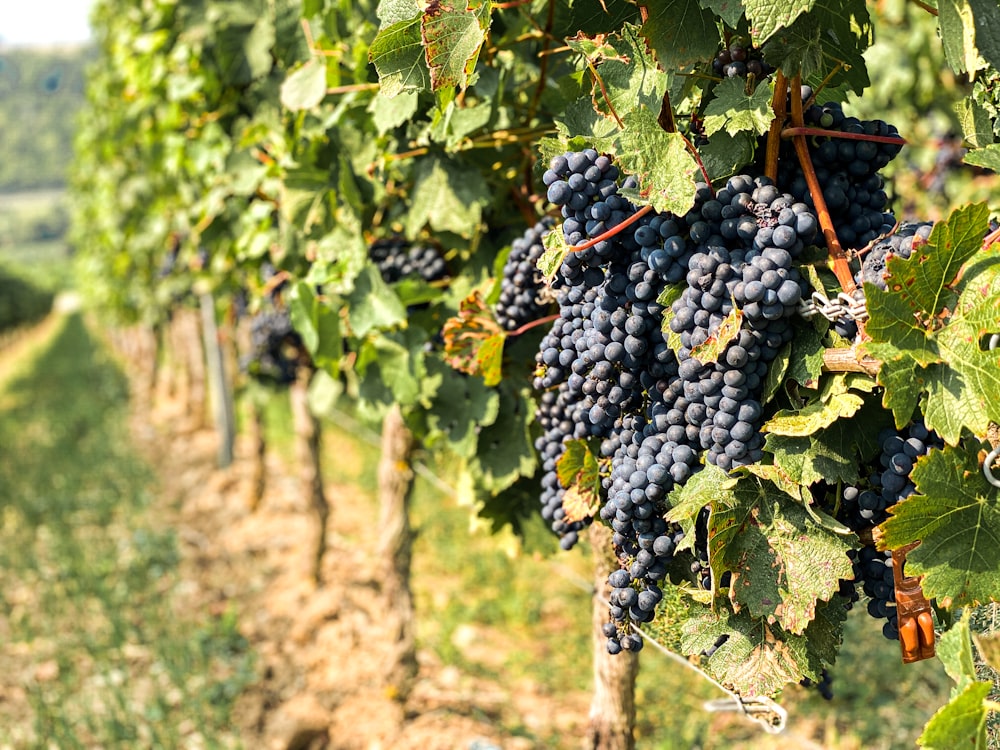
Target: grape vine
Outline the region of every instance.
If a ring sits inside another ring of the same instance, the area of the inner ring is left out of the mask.
[[[269,264],[278,269],[287,311],[278,334],[259,337],[277,379],[290,376],[274,343],[296,337],[322,375],[314,385],[318,403],[347,394],[365,420],[401,419],[421,447],[444,455],[481,516],[519,530],[538,511],[566,550],[578,544],[589,525],[607,524],[617,569],[607,576],[603,649],[624,658],[643,647],[645,629],[679,633],[672,646],[742,701],[775,696],[789,682],[828,686],[847,611],[860,598],[907,655],[917,606],[945,644],[971,636],[950,613],[1000,599],[1000,530],[997,490],[981,471],[1000,422],[1000,354],[988,344],[1000,328],[1000,249],[990,200],[958,206],[946,216],[914,216],[888,178],[906,143],[894,124],[849,113],[871,87],[865,56],[877,25],[865,3],[721,3],[693,0],[638,5],[621,0],[513,3],[270,3],[259,13],[214,0],[198,7],[164,5],[137,23],[120,0],[101,0],[96,11],[103,65],[88,84],[94,117],[77,144],[75,240],[97,298],[121,318],[156,323],[167,318],[178,288],[198,286],[231,295]],[[965,26],[947,6],[936,19],[940,58],[971,81],[959,112],[968,166],[1000,171],[996,79],[1000,14],[988,3],[969,1]],[[928,723],[924,744],[935,748],[963,710],[985,718],[992,704],[954,700]],[[902,556],[918,591],[895,589]],[[250,309],[261,309],[273,286],[250,288]]]

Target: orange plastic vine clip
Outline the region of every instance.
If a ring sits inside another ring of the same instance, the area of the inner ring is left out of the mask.
[[[935,653],[935,636],[930,604],[924,596],[920,584],[920,577],[904,576],[906,554],[920,543],[915,542],[892,551],[893,567],[899,635],[903,663],[909,663],[933,657]]]

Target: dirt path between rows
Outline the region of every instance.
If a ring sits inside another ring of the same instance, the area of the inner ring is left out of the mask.
[[[266,495],[256,513],[248,511],[252,448],[242,440],[237,442],[235,463],[224,471],[215,468],[216,442],[212,431],[193,428],[180,403],[161,392],[149,400],[136,399],[133,429],[139,445],[161,477],[164,521],[176,528],[183,552],[182,572],[184,605],[219,614],[235,609],[241,631],[257,654],[260,680],[240,697],[234,714],[246,747],[279,750],[331,748],[338,750],[528,750],[532,748],[580,748],[585,731],[589,696],[580,692],[556,698],[524,684],[509,685],[474,677],[438,662],[433,653],[419,652],[420,677],[408,701],[402,705],[389,695],[384,677],[389,656],[380,616],[376,582],[367,577],[375,532],[364,513],[338,513],[335,509],[349,507],[351,487],[334,485],[328,488],[332,508],[323,587],[317,590],[310,577],[315,522],[295,481],[278,457],[268,456]]]

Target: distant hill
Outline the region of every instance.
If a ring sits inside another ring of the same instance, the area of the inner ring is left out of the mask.
[[[77,113],[84,102],[84,68],[94,56],[90,47],[69,46],[37,50],[28,48],[0,47],[0,193],[64,186],[67,178],[67,169],[72,157],[72,145]]]

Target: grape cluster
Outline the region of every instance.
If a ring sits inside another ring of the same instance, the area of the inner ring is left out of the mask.
[[[810,688],[815,688],[820,695],[825,700],[832,700],[834,696],[832,689],[832,678],[827,669],[821,669],[819,681],[815,681],[805,677],[800,683],[803,687]]]
[[[881,523],[888,517],[887,510],[916,491],[910,477],[915,462],[934,448],[943,448],[943,441],[919,420],[900,431],[889,429],[882,431],[878,437],[880,452],[877,465],[861,486],[851,485],[843,489],[839,517],[851,528],[856,531]],[[868,612],[873,617],[887,621],[883,628],[884,635],[891,639],[898,639],[891,552],[881,553],[870,547],[864,547],[859,551],[850,553],[854,564],[854,586],[861,586],[864,593],[869,597]]]
[[[864,257],[861,269],[856,276],[857,283],[868,283],[873,284],[884,290],[887,288],[885,277],[888,258],[894,256],[909,258],[915,244],[926,242],[933,227],[933,223],[924,222],[920,223],[901,223],[895,232],[875,243]]]
[[[818,221],[806,204],[781,191],[766,178],[739,175],[714,194],[706,184],[698,185],[695,205],[686,215],[648,213],[628,228],[581,251],[568,253],[560,269],[559,316],[539,346],[534,387],[541,392],[539,418],[543,433],[535,444],[542,458],[542,512],[566,548],[574,545],[578,532],[590,519],[568,521],[561,503],[566,491],[555,472],[568,440],[591,440],[611,470],[601,479],[606,498],[599,515],[613,527],[613,541],[621,567],[612,576],[608,651],[639,649],[641,644],[628,625],[650,621],[662,595],[659,588],[684,532],[664,520],[667,494],[699,469],[704,459],[726,470],[758,461],[762,456],[762,391],[768,365],[792,336],[791,319],[809,288],[792,265],[805,246],[816,240]],[[635,214],[638,209],[619,193],[619,169],[606,157],[589,150],[556,157],[544,175],[548,198],[562,209],[564,237],[570,246],[597,238]],[[690,566],[697,585],[712,586],[706,547]],[[659,300],[668,287],[682,289],[667,312]],[[699,522],[707,539],[707,512]],[[664,311],[669,313],[669,330],[663,331]]]
[[[258,313],[251,318],[251,352],[245,359],[243,364],[248,373],[257,379],[281,386],[286,386],[295,381],[298,368],[305,354],[303,343],[298,333],[293,329],[288,310],[271,308]]]
[[[878,464],[862,486],[848,486],[843,489],[841,515],[845,523],[855,530],[879,524],[887,518],[887,509],[916,491],[910,477],[915,461],[935,447],[943,447],[943,441],[934,433],[930,431],[918,420],[901,432],[891,429],[882,431],[878,437],[880,448]]]
[[[896,219],[891,213],[883,179],[878,173],[901,151],[901,144],[846,139],[835,137],[811,136],[808,140],[810,156],[839,240],[845,248],[861,249],[879,237],[892,231]],[[803,112],[806,126],[836,132],[875,136],[899,136],[897,129],[881,120],[863,121],[845,115],[839,102],[810,106]],[[783,142],[779,154],[778,184],[811,207],[813,200],[791,142]],[[808,87],[803,87],[802,96],[806,100],[813,94]]]
[[[393,283],[405,278],[416,277],[428,282],[439,280],[447,276],[447,267],[445,261],[435,249],[428,246],[412,245],[403,237],[392,237],[375,240],[369,247],[369,257],[376,265],[385,283]]]
[[[500,295],[495,307],[496,320],[506,331],[513,331],[547,313],[552,304],[546,283],[536,264],[544,252],[543,239],[555,222],[549,217],[545,217],[513,242],[502,272]]]
[[[746,46],[738,41],[730,44],[727,48],[720,51],[712,63],[712,68],[715,75],[727,78],[744,78],[751,76],[759,80],[771,74],[775,69],[763,59],[762,51],[756,48]]]
[[[881,552],[872,547],[864,546],[852,556],[855,581],[869,598],[867,611],[872,618],[885,620],[882,631],[886,639],[897,640],[899,634],[897,612],[895,605],[894,567],[891,551]]]

